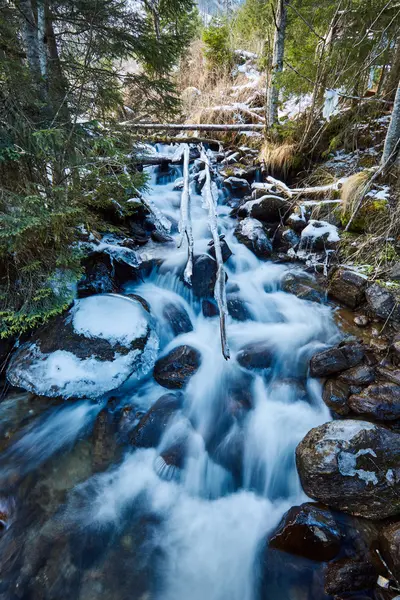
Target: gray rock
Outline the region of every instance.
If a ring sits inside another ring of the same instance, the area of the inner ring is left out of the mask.
[[[236,358],[240,365],[248,369],[265,369],[271,366],[273,358],[273,353],[270,346],[265,342],[255,342],[246,345],[239,351]]]
[[[239,216],[248,216],[267,223],[280,222],[291,212],[293,204],[292,202],[279,196],[271,194],[267,194],[256,200],[252,200],[245,203],[239,210]]]
[[[232,256],[232,252],[227,243],[224,235],[220,235],[221,249],[222,259],[224,263]],[[209,248],[208,252],[214,259],[216,258],[215,253],[214,243],[212,239],[208,244]]]
[[[362,364],[351,368],[341,373],[339,376],[340,379],[345,382],[352,386],[367,385],[375,381],[375,373],[373,369],[367,365],[362,365]]]
[[[292,507],[283,517],[276,530],[272,535],[269,542],[270,547],[317,561],[327,561],[335,558],[339,551],[341,536],[332,514],[329,510],[323,509],[312,503],[306,503],[299,506]]]
[[[388,421],[396,420],[400,418],[400,386],[393,383],[382,383],[384,384],[371,385],[361,393],[350,396],[348,403],[352,411],[358,414],[372,417],[379,420]]]
[[[202,254],[202,255],[195,257],[193,263],[192,285],[193,293],[198,297],[211,297],[213,296],[217,273],[217,264],[214,258],[213,258],[207,254]]]
[[[235,235],[237,239],[253,252],[258,258],[270,258],[272,251],[272,244],[261,222],[256,219],[248,217],[239,222],[235,230]]]
[[[310,373],[311,377],[326,377],[335,373],[338,373],[358,365],[364,359],[364,350],[362,346],[356,342],[350,342],[346,343],[342,343],[334,347],[318,353],[311,358],[310,365]]]
[[[187,312],[184,307],[178,304],[169,303],[164,306],[163,313],[164,318],[168,321],[170,327],[174,335],[177,336],[183,333],[187,333],[193,330],[193,326],[191,322],[190,318]]]
[[[337,268],[330,278],[328,288],[329,295],[336,300],[354,309],[363,301],[365,290],[367,283],[367,279],[356,273],[350,270],[342,268]]]
[[[249,184],[247,180],[239,177],[231,176],[224,180],[224,184],[230,191],[234,195],[240,197],[250,193],[251,189]]]
[[[289,249],[294,248],[299,244],[300,240],[300,236],[294,231],[289,227],[279,226],[275,233],[273,245],[276,250],[282,252],[287,252]]]
[[[400,435],[384,427],[367,422],[347,419],[334,421],[312,429],[298,446],[296,452],[297,467],[303,488],[307,495],[314,499],[322,502],[333,508],[370,519],[379,519],[400,514]]]
[[[176,394],[168,393],[160,397],[140,420],[129,436],[129,440],[134,446],[147,448],[152,447],[156,447],[159,443],[163,434],[166,429],[171,418],[182,406],[182,397],[181,393]]]
[[[324,301],[324,294],[310,278],[301,273],[290,273],[285,274],[281,281],[281,286],[283,290],[296,296],[302,299],[320,303]]]
[[[395,321],[400,320],[400,306],[398,306],[397,299],[394,293],[383,287],[378,284],[373,284],[367,288],[365,293],[368,305],[373,315],[383,320],[389,319]]]

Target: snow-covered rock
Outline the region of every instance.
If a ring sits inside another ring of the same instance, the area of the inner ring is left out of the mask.
[[[248,217],[240,221],[235,230],[235,235],[240,242],[242,243],[248,248],[254,252],[254,254],[260,258],[270,258],[272,251],[272,244],[268,236],[263,227],[262,223],[256,219]]]
[[[307,226],[303,230],[301,234],[301,248],[307,247],[309,250],[335,249],[337,244],[340,240],[340,238],[336,226],[324,221],[310,220]]]
[[[8,380],[14,385],[44,396],[71,398],[96,398],[118,387],[130,377],[139,379],[153,368],[158,347],[158,340],[151,323],[151,317],[138,299],[114,294],[101,294],[76,301],[66,315],[59,316],[40,329],[32,340],[22,345],[12,357],[7,373]]]

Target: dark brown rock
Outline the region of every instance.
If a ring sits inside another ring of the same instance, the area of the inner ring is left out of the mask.
[[[390,291],[386,288],[377,284],[373,284],[367,288],[365,293],[369,308],[373,314],[375,316],[382,320],[387,320],[400,321],[400,307],[398,304],[398,300],[395,294]]]
[[[342,593],[359,591],[372,589],[375,585],[377,580],[377,574],[373,566],[368,562],[360,562],[345,558],[329,563],[327,566],[325,574],[325,592],[329,595],[335,596]]]
[[[276,195],[266,194],[257,200],[247,203],[239,210],[239,216],[249,216],[267,223],[279,222],[287,216],[291,211],[293,206],[292,202]]]
[[[168,393],[160,397],[150,409],[145,414],[140,420],[129,436],[130,441],[134,446],[147,448],[152,447],[156,447],[159,443],[164,432],[171,418],[182,406],[182,397],[181,393],[176,394]]]
[[[220,235],[220,239],[221,249],[222,259],[224,263],[232,256],[232,252],[227,243],[224,235]],[[215,259],[216,257],[215,253],[215,249],[213,240],[211,240],[208,245],[209,247],[208,253],[209,253],[211,257]]]
[[[273,534],[269,543],[270,547],[317,561],[328,561],[336,557],[340,549],[341,536],[331,512],[327,509],[323,509],[312,503],[306,503],[299,506],[292,507],[283,517],[277,529]]]
[[[157,382],[164,387],[171,389],[178,389],[184,387],[190,378],[199,368],[201,361],[201,354],[195,349],[186,345],[182,345],[172,350],[165,356],[159,359],[156,363],[154,369],[154,377]]]
[[[252,318],[247,308],[245,303],[242,299],[237,296],[232,296],[228,298],[227,303],[228,312],[231,317],[238,321],[242,321],[251,320]]]
[[[293,294],[302,299],[321,303],[324,299],[324,295],[317,285],[311,279],[300,273],[289,273],[285,274],[281,282],[281,286],[284,291]]]
[[[392,383],[382,383],[384,384],[371,385],[359,394],[351,395],[348,402],[352,411],[358,414],[367,415],[376,419],[392,421],[400,418],[400,386]]]
[[[389,568],[398,581],[400,578],[400,522],[394,522],[382,528],[379,534],[379,548],[382,555]]]
[[[342,372],[339,376],[340,379],[350,385],[367,385],[371,383],[375,380],[375,373],[373,369],[367,365],[358,365],[347,370]]]
[[[163,313],[164,318],[168,321],[170,327],[174,335],[177,336],[183,333],[187,333],[193,330],[193,326],[191,322],[190,318],[187,312],[184,307],[178,304],[169,303],[164,306]]]
[[[350,395],[350,389],[347,383],[338,379],[328,379],[325,383],[323,391],[323,399],[326,405],[335,413],[339,415],[346,416],[350,411],[347,401]]]
[[[235,234],[236,238],[255,254],[257,257],[266,259],[270,257],[272,252],[272,244],[266,231],[262,223],[256,219],[248,217],[240,221],[235,230]]]
[[[328,292],[331,297],[345,305],[353,309],[360,305],[364,298],[365,290],[367,283],[367,279],[364,277],[350,270],[342,268],[337,268],[329,279]]]
[[[364,359],[364,349],[358,342],[349,342],[347,343],[342,343],[334,347],[315,354],[311,359],[310,364],[310,373],[311,377],[326,377],[330,375],[344,371],[359,364]]]
[[[370,519],[379,519],[400,514],[400,435],[384,427],[368,422],[348,419],[333,421],[312,429],[298,446],[296,452],[296,461],[301,483],[307,495],[334,508]]]
[[[93,471],[97,472],[105,470],[113,461],[115,457],[116,447],[116,442],[115,435],[117,430],[117,426],[114,414],[104,408],[98,415],[95,422],[93,430],[93,441],[92,464]]]
[[[246,345],[239,351],[236,358],[240,365],[248,369],[266,369],[271,366],[273,358],[273,352],[266,342],[255,342]]]
[[[209,254],[203,254],[202,255],[195,257],[193,263],[192,286],[193,292],[197,297],[204,298],[213,296],[217,273],[217,263]]]

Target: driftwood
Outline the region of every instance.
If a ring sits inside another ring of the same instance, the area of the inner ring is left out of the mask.
[[[185,282],[191,285],[191,281],[193,268],[193,251],[194,243],[192,229],[190,210],[190,197],[189,174],[189,146],[186,144],[183,151],[183,159],[184,163],[183,168],[183,189],[181,199],[180,214],[179,231],[181,235],[180,241],[178,247],[181,247],[184,237],[186,236],[188,247],[188,257],[186,266],[184,272],[184,278]]]
[[[290,198],[306,195],[316,195],[323,194],[330,191],[339,191],[343,184],[343,180],[338,180],[329,185],[300,188],[289,188],[285,183],[268,175],[266,184],[261,183],[253,184],[253,188],[274,192],[278,191]]]
[[[215,184],[211,179],[209,159],[203,148],[200,159],[204,162],[206,175],[205,182],[202,192],[204,203],[208,210],[209,224],[213,239],[217,266],[217,276],[214,291],[214,296],[217,302],[220,318],[220,330],[222,353],[227,361],[230,357],[230,353],[227,341],[226,324],[227,314],[228,316],[225,282],[226,277],[223,263],[220,236],[219,238],[216,208],[216,199],[215,195],[217,191]]]
[[[224,132],[237,131],[261,131],[265,129],[265,125],[261,124],[167,124],[145,123],[135,123],[130,121],[120,122],[118,126],[134,130],[146,129],[151,130],[184,131],[220,131]]]
[[[149,142],[153,144],[160,143],[168,145],[177,143],[179,144],[183,143],[192,144],[207,144],[215,147],[214,149],[218,151],[221,146],[221,141],[210,138],[194,136],[187,137],[181,136],[162,136],[154,134],[150,136],[141,136],[141,141]]]

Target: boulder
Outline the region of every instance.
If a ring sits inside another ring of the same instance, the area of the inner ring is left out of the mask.
[[[300,241],[300,236],[294,231],[289,227],[279,226],[276,230],[273,242],[274,249],[280,252],[287,252],[289,249],[297,247]]]
[[[358,342],[349,342],[347,343],[342,343],[332,348],[319,352],[312,357],[310,363],[310,376],[320,378],[344,371],[358,365],[364,359],[364,349]]]
[[[293,507],[285,514],[269,542],[270,547],[317,561],[328,561],[336,557],[340,549],[341,536],[331,512],[327,509],[323,509],[312,503],[307,503]]]
[[[191,322],[190,318],[187,312],[184,307],[178,304],[169,303],[164,306],[163,312],[163,316],[167,321],[174,335],[177,336],[183,333],[187,333],[193,330],[193,326]]]
[[[300,234],[307,225],[307,221],[305,216],[302,216],[300,213],[294,212],[289,215],[289,216],[286,221],[286,225],[288,226],[294,231],[298,234]]]
[[[263,341],[259,342],[254,342],[248,344],[239,350],[236,357],[239,364],[243,367],[249,369],[266,369],[271,366],[273,359],[273,353],[270,346],[266,342]]]
[[[253,320],[248,310],[244,301],[236,296],[232,296],[228,298],[227,303],[228,312],[231,317],[238,321],[242,321]]]
[[[365,294],[369,308],[374,316],[386,321],[388,319],[396,321],[400,320],[400,308],[395,294],[390,291],[386,288],[375,283],[368,287],[367,288]]]
[[[97,294],[116,292],[117,285],[114,279],[114,271],[111,257],[107,253],[101,252],[94,252],[85,258],[82,264],[84,269],[84,275],[78,283],[78,291],[79,297],[85,297]]]
[[[290,213],[293,205],[291,201],[276,195],[271,194],[267,194],[258,199],[248,201],[240,207],[238,214],[242,217],[251,217],[267,223],[280,222]]]
[[[89,297],[76,301],[73,306],[66,314],[58,316],[43,327],[27,342],[21,345],[12,358],[8,367],[7,376],[11,384],[44,396],[71,398],[96,398],[120,386],[129,377],[139,378],[146,374],[153,368],[158,344],[158,340],[151,323],[151,317],[138,300],[114,294],[104,294]]]
[[[217,273],[217,264],[214,258],[213,258],[207,254],[203,254],[194,258],[193,264],[192,285],[193,292],[196,296],[201,298],[206,297],[211,297],[213,296]]]
[[[231,194],[237,197],[242,197],[250,193],[251,189],[249,184],[246,179],[233,176],[230,176],[224,180],[224,184],[229,190]]]
[[[169,389],[179,389],[185,386],[188,381],[195,373],[200,366],[201,360],[201,354],[195,349],[186,345],[182,345],[172,350],[165,356],[157,360],[155,365],[153,374],[156,381],[161,385]]]
[[[161,231],[157,229],[156,229],[151,232],[151,238],[154,242],[159,243],[169,243],[173,242],[173,238],[168,234]]]
[[[333,250],[337,249],[340,238],[336,227],[327,222],[323,221],[310,220],[301,233],[300,249],[305,249],[308,251]]]
[[[159,443],[164,432],[171,418],[182,406],[182,397],[181,393],[178,394],[168,393],[160,397],[155,403],[140,420],[129,436],[130,443],[135,446],[145,448],[156,447]]]
[[[379,548],[382,555],[389,568],[398,581],[400,578],[400,522],[395,522],[385,526],[380,530],[379,537]]]
[[[336,596],[340,594],[372,589],[375,585],[377,580],[377,574],[373,566],[368,562],[361,562],[351,559],[345,558],[329,563],[327,566],[325,574],[325,592],[330,596]]]
[[[272,251],[272,244],[261,222],[256,219],[248,217],[239,222],[235,230],[235,235],[237,239],[253,252],[258,258],[270,258]]]
[[[207,317],[211,318],[219,315],[219,311],[218,306],[215,300],[208,299],[204,299],[202,302],[202,311],[204,316]]]
[[[328,379],[325,383],[322,396],[326,405],[335,413],[342,416],[346,416],[350,411],[350,409],[347,402],[350,395],[350,389],[348,384],[338,379]]]
[[[360,305],[363,301],[365,296],[365,290],[367,283],[367,278],[348,269],[338,268],[333,273],[329,280],[328,289],[329,296],[349,307],[353,309]]]
[[[290,272],[285,274],[281,281],[281,287],[285,292],[293,294],[299,298],[320,303],[324,300],[324,295],[322,291],[318,289],[317,285],[308,277],[304,274],[294,272]]]
[[[339,376],[340,379],[345,382],[352,386],[360,386],[367,385],[375,381],[375,372],[370,366],[361,364],[342,372]]]
[[[365,389],[362,393],[351,395],[348,402],[351,409],[355,413],[371,417],[379,420],[388,421],[396,420],[400,418],[400,386],[393,383],[383,383],[381,384],[371,385]]]
[[[225,235],[220,235],[221,251],[222,255],[222,259],[224,263],[232,256],[232,252],[229,247],[225,239]],[[208,243],[209,248],[208,252],[213,259],[215,259],[216,258],[215,253],[214,241],[212,240]]]
[[[348,419],[330,422],[312,429],[298,446],[296,452],[297,467],[303,488],[307,495],[336,509],[370,519],[379,519],[400,514],[400,435],[384,427],[367,422]]]

